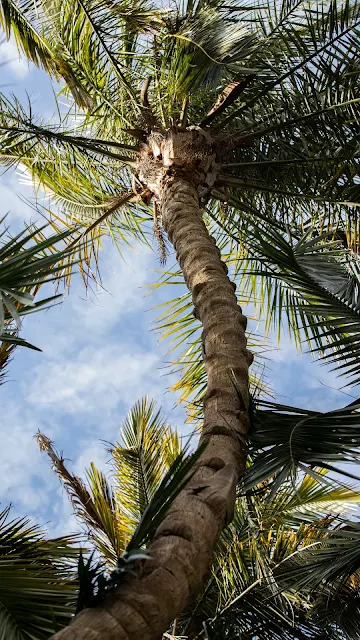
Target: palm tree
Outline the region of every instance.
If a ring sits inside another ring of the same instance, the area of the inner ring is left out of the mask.
[[[0,511],[0,637],[9,640],[46,640],[52,633],[69,624],[77,598],[78,584],[75,571],[77,558],[79,551],[77,547],[78,536],[71,536],[54,539],[46,539],[42,530],[25,518],[9,519],[10,506]]]
[[[354,295],[359,280],[349,272],[353,261],[350,250],[357,251],[357,201],[358,69],[360,4],[355,0],[329,0],[309,5],[299,0],[288,0],[268,6],[241,1],[193,0],[161,10],[141,0],[134,3],[86,0],[26,1],[2,0],[0,20],[8,35],[13,33],[21,52],[64,84],[63,92],[77,104],[79,116],[74,126],[73,111],[59,113],[60,125],[46,125],[15,99],[1,98],[0,151],[5,164],[23,163],[39,186],[52,192],[61,212],[51,219],[56,229],[65,215],[84,224],[84,231],[75,230],[71,242],[88,241],[79,251],[85,269],[96,255],[104,225],[117,240],[135,237],[147,241],[146,224],[152,217],[163,260],[166,250],[162,227],[172,245],[192,299],[193,315],[202,324],[202,350],[207,379],[200,447],[206,444],[195,475],[168,511],[151,544],[151,558],[141,576],[98,612],[82,612],[60,638],[158,636],[200,590],[209,571],[213,548],[224,526],[233,518],[236,481],[245,468],[249,414],[248,369],[253,357],[246,347],[246,322],[218,247],[218,238],[226,238],[234,272],[238,274],[239,247],[245,246],[253,277],[264,274],[268,279],[262,295],[273,302],[287,302],[292,327],[299,332],[299,317],[316,346],[333,356],[333,347],[341,348],[343,355],[358,358],[358,343],[352,319],[360,320]],[[329,261],[341,272],[336,281],[316,277],[319,259],[329,277]],[[259,234],[275,268],[253,252]],[[274,255],[280,246],[286,259],[285,288]],[[278,246],[270,245],[274,229],[278,234]],[[302,235],[310,229],[318,234],[317,239]],[[315,303],[309,312],[307,296]],[[294,268],[299,279],[293,287]],[[328,242],[330,230],[336,245]],[[346,371],[353,373],[353,360]]]
[[[237,497],[234,521],[221,535],[215,550],[212,572],[194,604],[189,606],[171,625],[167,637],[207,638],[258,637],[262,640],[281,638],[292,640],[300,637],[313,639],[323,637],[355,638],[359,615],[357,607],[360,558],[357,546],[359,533],[357,525],[345,519],[350,506],[359,502],[359,492],[333,482],[322,471],[322,477],[327,482],[320,485],[316,476],[307,474],[294,481],[286,481],[274,493],[273,482],[260,483],[255,490],[248,490]],[[77,517],[92,544],[109,571],[116,567],[117,558],[123,555],[135,530],[149,506],[163,475],[181,450],[180,441],[176,431],[171,429],[153,403],[144,398],[131,409],[120,430],[120,442],[111,447],[111,481],[91,463],[85,482],[71,474],[45,436],[38,436],[41,447],[49,454],[53,467],[67,491]],[[345,601],[352,610],[345,615],[340,611]],[[83,606],[93,607],[90,597],[81,600]],[[84,583],[83,592],[90,593]],[[338,553],[346,548],[347,554]]]

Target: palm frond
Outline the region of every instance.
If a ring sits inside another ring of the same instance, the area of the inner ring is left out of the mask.
[[[5,33],[8,39],[13,35],[20,52],[25,54],[28,59],[38,66],[42,66],[44,70],[51,74],[57,75],[56,59],[48,42],[36,30],[27,16],[25,11],[21,11],[21,6],[12,0],[2,0],[0,7],[0,26]],[[29,13],[33,14],[33,7],[28,3]]]
[[[262,639],[282,638],[291,639],[300,637],[319,638],[319,634],[329,627],[338,629],[338,623],[328,621],[320,623],[318,614],[313,612],[314,599],[309,596],[309,590],[293,589],[292,576],[285,581],[282,577],[282,571],[287,572],[298,559],[301,568],[301,557],[326,542],[327,538],[339,524],[338,514],[340,494],[344,496],[344,503],[358,499],[357,493],[333,483],[329,485],[319,485],[312,476],[307,475],[292,482],[282,484],[271,501],[272,485],[264,483],[256,490],[238,498],[233,522],[223,533],[216,547],[212,575],[194,606],[187,609],[179,620],[182,635],[202,635],[204,619],[208,629],[216,638],[228,635],[236,637],[241,633],[252,637],[259,634]],[[302,508],[305,515],[296,520],[296,510]],[[330,618],[332,608],[330,604],[328,613]]]
[[[116,481],[116,501],[120,514],[124,514],[128,518],[130,527],[134,529],[151,501],[165,473],[181,452],[177,438],[176,432],[171,431],[160,409],[156,409],[156,403],[144,397],[131,408],[127,417],[121,427],[120,433],[121,437],[120,442],[115,444],[111,450]]]
[[[125,549],[126,534],[122,523],[118,516],[116,508],[115,495],[104,474],[96,469],[95,465],[92,463],[87,474],[87,485],[78,477],[70,473],[64,464],[64,460],[55,450],[51,441],[44,434],[37,432],[36,437],[41,451],[45,451],[49,456],[52,462],[54,470],[63,484],[71,502],[75,514],[80,522],[85,525],[90,539],[95,547],[99,551],[109,564],[114,566]]]
[[[323,361],[333,363],[341,375],[348,375],[353,383],[358,383],[358,366],[360,355],[358,351],[359,316],[358,303],[359,279],[359,269],[357,259],[343,245],[337,238],[337,231],[312,237],[309,232],[296,240],[290,234],[288,238],[274,229],[268,229],[254,223],[250,232],[249,253],[251,260],[247,273],[248,277],[241,280],[241,286],[247,295],[256,294],[259,302],[255,301],[257,308],[264,305],[266,330],[274,329],[279,331],[284,315],[291,334],[307,340],[313,350]]]
[[[3,342],[0,346],[0,385],[4,384],[6,376],[6,368],[12,360],[13,353],[16,347],[16,344],[11,344],[7,342]]]
[[[66,276],[67,264],[73,263],[71,250],[67,249],[65,243],[71,232],[66,230],[50,236],[43,237],[41,241],[36,242],[38,234],[45,230],[45,226],[40,229],[32,228],[25,229],[14,237],[10,237],[5,227],[0,234],[0,338],[4,343],[27,346],[38,349],[17,335],[21,327],[21,316],[37,311],[58,299],[59,295],[50,296],[35,302],[34,297],[42,284]],[[51,246],[54,251],[48,251]],[[4,225],[4,218],[0,223]]]
[[[229,123],[240,122],[241,116],[250,112],[254,105],[261,105],[282,95],[290,84],[302,78],[302,74],[311,73],[316,78],[317,73],[321,74],[327,66],[331,70],[330,59],[336,64],[338,60],[356,59],[358,50],[356,35],[360,17],[359,3],[348,0],[342,2],[325,0],[318,3],[316,8],[303,2],[294,3],[286,18],[280,17],[275,2],[266,16],[268,25],[262,17],[254,27],[264,39],[263,45],[267,49],[262,51],[262,72],[256,76],[256,80],[242,99],[244,104],[234,110],[215,128],[220,129]]]
[[[273,493],[285,481],[294,477],[298,470],[304,471],[322,481],[322,476],[313,470],[315,466],[339,473],[351,478],[357,478],[343,465],[357,462],[359,458],[359,402],[356,401],[340,409],[325,413],[291,407],[271,402],[260,401],[254,410],[252,418],[252,427],[250,435],[250,453],[253,457],[253,463],[244,475],[245,486],[249,487],[264,481],[274,476]]]
[[[74,570],[78,553],[76,546],[77,536],[49,540],[45,538],[44,532],[25,518],[9,520],[9,507],[0,512],[0,629],[1,637],[11,640],[46,640],[49,636],[68,624],[75,609],[77,586]]]
[[[358,541],[360,533],[358,523],[344,523],[332,531],[317,544],[308,548],[304,552],[293,558],[289,558],[282,567],[281,579],[285,582],[291,578],[294,582],[294,587],[312,589],[323,584],[325,592],[329,588],[331,583],[335,583],[338,587],[346,583],[348,579],[359,571],[360,562]],[[292,573],[296,571],[296,578]],[[358,574],[354,579],[358,581]]]
[[[206,445],[202,445],[193,453],[189,455],[187,446],[185,447],[174,460],[164,476],[143,513],[140,521],[127,547],[127,552],[141,548],[146,542],[150,542],[157,528],[163,520],[165,515],[170,508],[175,499],[186,486],[191,479],[195,471],[196,464],[206,448]]]

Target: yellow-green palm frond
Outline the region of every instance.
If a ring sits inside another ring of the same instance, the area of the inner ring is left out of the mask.
[[[291,581],[288,569],[292,562],[301,564],[311,550],[326,545],[328,537],[336,533],[336,528],[342,520],[337,517],[341,506],[343,514],[345,508],[359,499],[358,492],[332,483],[320,486],[312,476],[305,476],[280,487],[273,497],[271,485],[262,485],[255,491],[237,498],[234,521],[223,533],[216,547],[212,575],[196,603],[182,615],[180,621],[182,634],[191,633],[206,619],[210,629],[219,633],[224,629],[247,633],[252,637],[261,628],[261,638],[297,638],[299,623],[307,637],[314,638],[319,631],[317,616],[312,617],[313,600],[307,591],[297,590]],[[305,521],[296,520],[296,511],[301,504],[305,510]],[[311,567],[307,564],[307,573],[311,575]],[[288,581],[284,583],[284,575],[288,575]]]
[[[59,113],[60,124],[46,127],[31,112],[31,104],[26,112],[17,100],[1,98],[0,120],[0,161],[10,166],[21,163],[25,180],[29,179],[35,187],[40,200],[34,207],[58,230],[73,229],[73,234],[69,236],[69,244],[81,244],[82,248],[77,256],[81,270],[85,273],[89,271],[91,263],[96,266],[100,235],[109,235],[121,252],[124,245],[131,245],[135,240],[149,245],[148,235],[152,225],[146,225],[152,218],[151,210],[140,202],[141,189],[137,194],[130,174],[125,165],[134,161],[137,147],[126,142],[92,138],[85,134],[80,124],[76,131],[65,127],[72,127],[67,115]],[[44,195],[51,194],[56,207],[48,207],[40,204]]]
[[[113,460],[116,483],[115,493],[117,506],[120,515],[125,514],[134,529],[149,504],[162,478],[182,449],[177,433],[172,431],[166,421],[160,409],[156,409],[156,403],[145,397],[133,406],[123,424],[120,431],[120,440],[111,450]]]
[[[120,443],[116,443],[111,450],[114,482],[112,487],[106,476],[92,464],[86,474],[86,481],[70,473],[64,463],[63,457],[58,454],[49,438],[39,432],[36,436],[41,450],[46,451],[50,458],[54,469],[67,492],[77,519],[86,528],[89,540],[108,566],[114,566],[125,551],[133,550],[134,545],[143,545],[148,540],[155,525],[159,523],[163,514],[189,478],[189,474],[201,452],[188,457],[176,430],[170,428],[154,401],[142,398],[130,411],[121,428]]]
[[[360,493],[358,488],[338,483],[330,478],[327,470],[315,468],[317,475],[301,474],[295,484],[294,481],[282,484],[280,490],[273,495],[272,499],[268,501],[264,500],[263,511],[263,520],[274,521],[280,521],[288,526],[296,526],[302,522],[307,523],[326,517],[343,518],[350,517],[356,509],[360,501]]]
[[[140,0],[131,6],[125,1],[121,6],[108,2],[108,11],[100,10],[98,3],[81,0],[47,3],[40,0],[31,3],[26,0],[17,3],[12,0],[1,2],[0,23],[9,36],[13,33],[20,51],[56,78],[64,80],[78,107],[91,111],[104,107],[124,115],[123,104],[124,97],[131,98],[133,102],[127,109],[127,115],[139,113],[134,87],[136,77],[131,58],[131,40],[136,41],[139,34],[154,26],[158,19],[158,12],[153,10]]]

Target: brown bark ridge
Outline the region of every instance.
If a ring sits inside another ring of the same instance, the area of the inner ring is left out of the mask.
[[[223,528],[232,519],[237,479],[245,464],[245,441],[248,425],[247,403],[248,393],[248,366],[252,359],[246,348],[246,321],[237,302],[234,290],[219,252],[203,221],[199,199],[214,172],[215,160],[211,141],[201,132],[169,132],[144,149],[145,161],[139,173],[157,198],[161,207],[163,225],[174,248],[187,285],[192,295],[196,316],[203,324],[203,341],[208,384],[204,405],[204,424],[200,441],[207,443],[194,476],[175,501],[159,527],[149,548],[151,556],[143,565],[142,573],[110,595],[95,609],[85,609],[74,618],[71,625],[55,635],[53,640],[158,640],[201,588],[210,569],[214,545]]]

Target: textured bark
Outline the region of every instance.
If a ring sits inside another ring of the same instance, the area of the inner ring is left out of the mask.
[[[174,247],[188,287],[192,294],[196,315],[203,323],[203,339],[208,385],[204,406],[205,416],[201,442],[206,441],[207,445],[196,472],[189,485],[179,496],[161,524],[150,547],[151,559],[143,564],[143,573],[109,597],[98,608],[84,610],[75,617],[71,625],[54,636],[54,640],[158,640],[172,621],[186,607],[202,586],[210,569],[213,547],[223,527],[231,520],[234,506],[236,481],[245,464],[245,440],[248,424],[247,411],[249,354],[246,349],[245,329],[246,321],[236,300],[234,286],[228,278],[225,264],[221,261],[220,254],[202,219],[197,187],[182,174],[174,170],[162,178],[160,190],[163,224]]]

